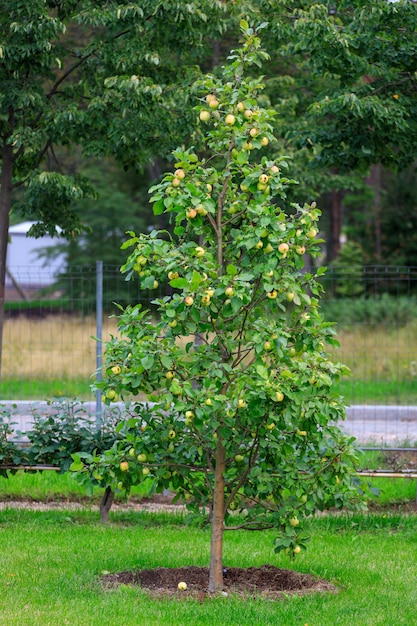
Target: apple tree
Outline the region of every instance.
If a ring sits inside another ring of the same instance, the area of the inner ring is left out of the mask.
[[[306,253],[314,257],[320,253],[317,223],[320,213],[315,203],[292,207],[286,206],[286,188],[295,182],[288,177],[285,158],[269,160],[267,146],[273,142],[272,113],[259,105],[263,86],[261,79],[245,79],[245,68],[261,64],[267,55],[261,50],[258,32],[242,21],[243,45],[232,52],[220,78],[208,74],[196,87],[200,98],[196,110],[205,144],[201,156],[192,148],[174,151],[175,167],[150,189],[154,212],[172,215],[174,233],[131,234],[124,246],[131,251],[123,268],[127,280],[139,280],[142,290],[151,290],[168,279],[173,294],[153,300],[158,310],[158,320],[142,305],[130,306],[120,311],[117,335],[106,344],[106,375],[101,384],[106,402],[145,395],[150,404],[132,403],[132,418],[125,423],[125,439],[103,454],[90,456],[74,455],[73,469],[81,476],[98,474],[102,483],[122,489],[152,476],[156,489],[170,488],[185,502],[191,514],[207,516],[211,525],[210,592],[218,592],[223,586],[222,545],[226,529],[276,529],[275,551],[285,550],[292,558],[305,548],[304,518],[317,510],[354,504],[359,499],[351,475],[355,457],[351,440],[343,435],[335,423],[344,416],[344,404],[331,385],[347,371],[343,365],[330,361],[325,344],[335,345],[332,327],[323,321],[319,309],[320,286],[317,275],[303,267]]]

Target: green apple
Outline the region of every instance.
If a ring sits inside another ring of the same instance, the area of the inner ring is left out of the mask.
[[[210,111],[204,110],[202,110],[199,115],[199,119],[204,122],[208,122],[209,121],[211,116]]]
[[[307,238],[314,239],[317,235],[317,230],[313,228],[306,233]]]
[[[176,327],[178,323],[175,319],[168,322],[168,324],[171,328],[175,328]]]
[[[286,298],[288,302],[292,302],[294,299],[295,294],[292,292],[287,292],[286,294]]]
[[[244,112],[245,108],[244,103],[242,102],[238,102],[236,106],[236,110],[239,112]]]
[[[176,433],[175,430],[171,429],[168,434],[168,438],[170,439],[174,439],[176,437]]]
[[[207,211],[203,205],[201,204],[199,204],[196,208],[197,213],[202,216],[203,216],[207,215]]]
[[[124,488],[123,482],[119,481],[117,485],[117,487],[121,492]]]
[[[272,349],[272,343],[269,341],[265,341],[264,346],[264,350],[268,351]]]
[[[147,455],[144,453],[139,453],[137,457],[138,462],[143,463],[147,461]]]
[[[234,292],[234,289],[230,286],[225,289],[225,294],[228,298],[229,297],[233,296]]]
[[[134,457],[136,453],[135,454],[135,450],[133,447],[129,449],[129,456]]]
[[[307,499],[307,494],[306,496],[305,494],[301,496],[300,501],[304,504],[306,503],[308,498]]]
[[[106,398],[113,401],[117,394],[115,390],[113,389],[108,389],[106,393]]]
[[[261,185],[266,185],[267,181],[268,183],[269,177],[265,174],[261,174],[259,177],[259,183],[263,184]]]
[[[212,406],[212,402],[211,398],[207,398],[205,401],[205,404],[208,406]]]
[[[256,128],[254,127],[250,129],[249,133],[252,138],[254,138],[259,134],[259,130]]]
[[[142,471],[143,476],[146,476],[150,474],[150,468],[148,467],[144,467],[143,466]]]
[[[264,249],[264,252],[268,254],[272,252],[273,250],[273,248],[271,244],[269,242]],[[273,276],[273,271],[272,274]]]
[[[211,298],[207,293],[202,295],[201,300],[203,305],[207,306],[209,305],[211,301]]]
[[[262,249],[264,244],[262,240],[260,240],[255,244],[255,248],[258,249]]]
[[[296,545],[293,550],[294,555],[295,554],[299,554],[301,551],[301,547],[298,545]]]
[[[289,520],[290,525],[293,527],[297,527],[299,524],[300,523],[296,515]]]
[[[266,428],[269,430],[273,430],[275,427],[275,423],[273,422],[266,424]]]
[[[302,436],[303,436],[303,437],[307,435],[307,431],[303,430],[297,430],[296,433],[297,435]]]
[[[171,380],[173,379],[175,374],[174,373],[172,370],[171,370],[167,371],[167,372],[165,376],[167,380]]]
[[[240,454],[236,454],[234,458],[237,463],[242,463],[244,460],[244,456]]]

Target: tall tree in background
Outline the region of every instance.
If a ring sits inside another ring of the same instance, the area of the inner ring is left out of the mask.
[[[219,0],[201,0],[184,3],[171,0],[143,0],[136,2],[101,0],[4,0],[0,16],[0,157],[1,168],[0,191],[0,356],[4,308],[4,292],[8,228],[14,188],[21,189],[20,213],[37,221],[30,235],[56,234],[56,226],[61,227],[63,236],[71,237],[82,228],[81,221],[72,208],[73,202],[94,195],[93,188],[87,179],[75,173],[68,176],[55,157],[57,146],[82,146],[85,155],[112,155],[125,165],[139,166],[159,154],[166,154],[181,138],[187,127],[187,86],[191,82],[203,37],[211,37],[221,31],[224,6]]]

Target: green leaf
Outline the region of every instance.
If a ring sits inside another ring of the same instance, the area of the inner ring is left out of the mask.
[[[189,286],[189,282],[187,279],[179,277],[172,280],[168,283],[174,288],[183,289]]]
[[[165,208],[164,205],[164,201],[161,199],[160,199],[153,204],[153,212],[155,215],[159,215],[163,213]]]

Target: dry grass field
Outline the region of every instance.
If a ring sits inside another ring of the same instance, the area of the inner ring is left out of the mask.
[[[4,327],[3,350],[3,378],[51,378],[62,377],[75,378],[90,377],[96,369],[96,323],[94,317],[62,316],[51,316],[41,319],[35,319],[20,317],[7,320]],[[107,340],[111,334],[116,334],[116,320],[112,318],[103,318],[103,341]]]
[[[22,317],[7,319],[4,330],[4,345],[2,375],[2,390],[6,397],[24,397],[19,395],[9,395],[14,388],[27,388],[26,398],[37,389],[37,396],[90,394],[89,383],[96,368],[96,329],[94,316],[51,316],[41,319]],[[346,364],[351,369],[351,376],[342,386],[341,392],[353,403],[368,402],[364,386],[374,387],[373,396],[384,404],[384,393],[388,403],[414,403],[417,398],[417,321],[398,327],[383,325],[356,324],[339,330],[338,337],[342,348],[334,351],[334,358]],[[117,334],[116,319],[105,317],[103,321],[103,341],[107,340],[111,334]],[[23,384],[13,388],[7,385],[10,381]],[[71,381],[77,381],[81,386],[81,391],[75,386],[71,387]],[[355,387],[354,393],[346,388],[350,386]],[[55,381],[53,386],[48,386],[48,381]],[[43,381],[44,387],[38,386]],[[356,397],[359,393],[363,398]]]

